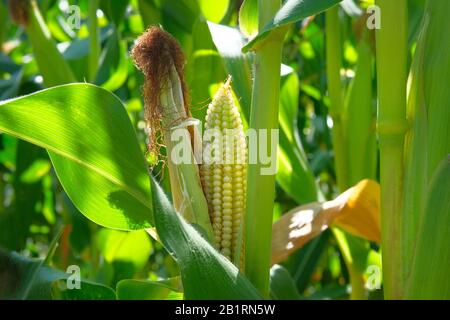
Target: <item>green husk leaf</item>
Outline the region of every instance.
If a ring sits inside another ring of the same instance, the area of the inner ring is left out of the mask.
[[[190,225],[176,213],[172,205],[165,194],[152,177],[153,203],[155,210],[155,225],[164,246],[179,264],[181,273],[185,297],[187,299],[260,299],[260,295],[250,282],[239,271],[230,261],[219,253]]]

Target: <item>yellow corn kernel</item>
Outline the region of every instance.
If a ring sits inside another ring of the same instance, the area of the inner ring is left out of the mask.
[[[229,81],[226,82],[218,91],[208,108],[205,127],[205,136],[203,148],[204,152],[203,163],[200,170],[204,192],[208,203],[209,212],[214,232],[217,248],[221,253],[231,260],[236,256],[238,245],[241,249],[240,260],[243,256],[243,248],[239,243],[239,234],[243,232],[243,216],[245,212],[247,156],[247,147],[242,123],[238,109],[234,102]],[[241,264],[243,261],[232,261],[236,264]]]

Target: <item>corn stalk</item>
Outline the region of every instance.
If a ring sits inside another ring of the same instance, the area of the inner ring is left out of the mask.
[[[89,19],[89,48],[90,50],[88,58],[88,74],[90,82],[94,82],[97,73],[99,62],[100,52],[101,48],[100,43],[100,36],[99,32],[97,16],[97,12],[99,4],[99,0],[90,0],[89,3],[89,13],[88,11]]]
[[[406,90],[407,66],[407,0],[377,0],[377,4],[380,8],[382,14],[381,29],[376,30],[378,87],[379,104],[377,125],[380,147],[380,161],[382,236],[383,268],[385,297],[389,299],[398,299],[403,297],[404,279],[404,263],[401,256],[403,195],[403,186],[404,168],[403,164],[404,150],[404,139],[407,128],[406,117]]]
[[[249,164],[247,179],[248,183],[245,248],[245,273],[262,295],[268,298],[269,292],[269,275],[271,256],[271,244],[272,220],[275,192],[275,174],[267,175],[262,175],[260,170],[264,167],[259,158],[256,164]],[[267,147],[268,153],[276,153],[277,150],[271,150],[272,141],[271,130],[278,130],[278,116],[280,85],[280,74],[281,56],[284,33],[275,32],[271,33],[262,46],[256,49],[254,61],[254,78],[250,121],[249,128],[259,133],[261,129],[267,129]],[[270,21],[280,7],[281,0],[259,0],[259,32]]]

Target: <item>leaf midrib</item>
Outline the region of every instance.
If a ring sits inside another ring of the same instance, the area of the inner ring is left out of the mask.
[[[44,148],[79,164],[93,171],[102,176],[116,185],[120,187],[124,190],[129,194],[135,198],[147,208],[152,209],[147,200],[145,196],[139,192],[136,192],[134,188],[125,183],[122,183],[120,180],[109,174],[105,171],[87,162],[81,160],[70,154],[71,153],[64,152],[56,148],[41,142],[28,136],[25,136],[13,130],[10,130],[0,125],[0,130],[6,133],[17,137],[22,140],[26,141]]]

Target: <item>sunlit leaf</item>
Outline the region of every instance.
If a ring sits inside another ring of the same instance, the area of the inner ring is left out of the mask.
[[[243,34],[250,38],[254,37],[258,32],[258,0],[244,0],[240,9],[239,14],[239,27]]]
[[[134,277],[138,272],[142,270],[147,263],[152,249],[148,234],[144,230],[127,232],[107,229],[103,229],[98,232],[98,248],[102,253],[105,261],[112,269],[112,283],[115,283],[120,280]]]
[[[150,186],[144,158],[142,154],[128,116],[121,102],[109,92],[89,84],[73,84],[45,90],[31,95],[0,103],[0,131],[7,133],[37,145],[48,150],[55,170],[65,190],[73,202],[83,214],[98,224],[112,228],[128,230],[151,227],[152,213]]]
[[[207,0],[199,0],[199,5],[202,12],[205,18],[210,21],[217,23],[219,23],[226,13],[229,5],[230,0],[217,0],[213,1]]]

